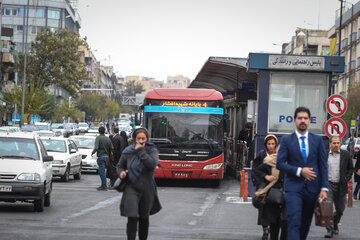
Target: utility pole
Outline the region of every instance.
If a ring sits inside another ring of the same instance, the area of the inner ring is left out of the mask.
[[[342,21],[342,16],[343,4],[343,0],[339,0],[341,4],[340,5],[340,17],[339,32],[339,45],[338,49],[339,51],[338,55],[341,56],[341,37]]]
[[[24,63],[23,73],[23,77],[22,94],[22,98],[21,115],[20,125],[21,127],[24,123],[24,113],[25,95],[25,90],[26,74],[27,56],[27,49],[28,31],[28,27],[29,9],[29,0],[27,0],[27,5],[25,13],[26,15],[26,22],[24,32],[25,30],[25,41],[23,44]]]

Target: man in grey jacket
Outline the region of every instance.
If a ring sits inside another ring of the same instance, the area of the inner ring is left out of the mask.
[[[96,137],[95,141],[95,145],[93,150],[91,154],[91,157],[96,151],[98,157],[97,161],[98,167],[99,165],[99,170],[98,170],[101,181],[101,186],[97,188],[97,190],[102,191],[106,191],[107,189],[106,173],[105,171],[107,163],[109,159],[109,156],[112,156],[112,152],[113,146],[110,139],[104,135],[105,133],[105,128],[101,126],[98,130],[100,135]]]

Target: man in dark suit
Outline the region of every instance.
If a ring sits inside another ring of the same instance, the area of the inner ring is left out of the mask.
[[[284,180],[285,198],[287,208],[288,220],[288,239],[295,240],[304,240],[307,236],[311,225],[315,203],[318,199],[323,200],[327,198],[328,184],[328,175],[325,149],[322,137],[308,132],[308,128],[310,124],[310,112],[308,108],[304,107],[299,107],[295,110],[294,121],[297,130],[293,133],[282,137],[277,158],[277,168],[285,174]]]
[[[335,209],[333,226],[327,226],[327,233],[324,238],[332,238],[334,234],[339,234],[338,224],[343,214],[345,207],[346,200],[346,196],[348,189],[348,182],[351,178],[353,174],[354,169],[352,159],[349,152],[345,150],[340,149],[341,142],[339,136],[334,136],[330,138],[330,149],[327,160],[328,168],[328,177],[329,183],[328,200],[334,203]]]
[[[119,134],[119,128],[120,127],[116,126],[113,129],[113,134],[111,138],[110,137],[113,147],[113,157],[109,162],[107,166],[107,177],[110,178],[110,186],[112,187],[118,177],[119,177],[116,171],[116,166],[119,161],[122,152],[126,146],[123,138]]]

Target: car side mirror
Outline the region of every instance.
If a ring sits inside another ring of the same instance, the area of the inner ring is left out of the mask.
[[[54,160],[53,156],[47,155],[43,155],[42,158],[43,158],[43,162],[52,162]]]
[[[76,149],[70,149],[70,153],[73,154],[71,153],[76,153],[77,152]]]

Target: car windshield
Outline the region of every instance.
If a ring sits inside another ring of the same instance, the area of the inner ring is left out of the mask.
[[[45,148],[47,151],[56,152],[66,152],[66,144],[64,140],[56,140],[46,139],[42,139],[43,144]]]
[[[46,125],[35,125],[41,130],[49,130],[48,126]]]
[[[91,126],[90,129],[94,130],[98,130],[100,126]]]
[[[0,132],[8,132],[8,130],[6,129],[0,129]]]
[[[40,160],[39,156],[37,146],[36,148],[35,140],[33,139],[10,138],[9,138],[0,138],[0,158],[3,159],[19,159]]]
[[[72,129],[73,126],[70,124],[65,124],[64,127],[66,129]]]
[[[55,136],[54,132],[38,132],[38,135],[41,137],[50,137]]]
[[[81,127],[88,127],[88,124],[86,123],[79,123],[78,126]]]
[[[63,124],[52,124],[52,129],[63,129],[64,128]]]
[[[347,139],[346,140],[343,144],[346,145],[348,145],[350,139],[349,138]]]
[[[356,144],[360,144],[360,139],[358,139],[356,143]]]
[[[95,138],[70,138],[74,141],[78,148],[91,149],[93,149],[95,144]]]
[[[25,126],[21,127],[21,131],[24,132],[29,132],[38,131],[40,130],[37,126],[33,125],[23,125]]]

